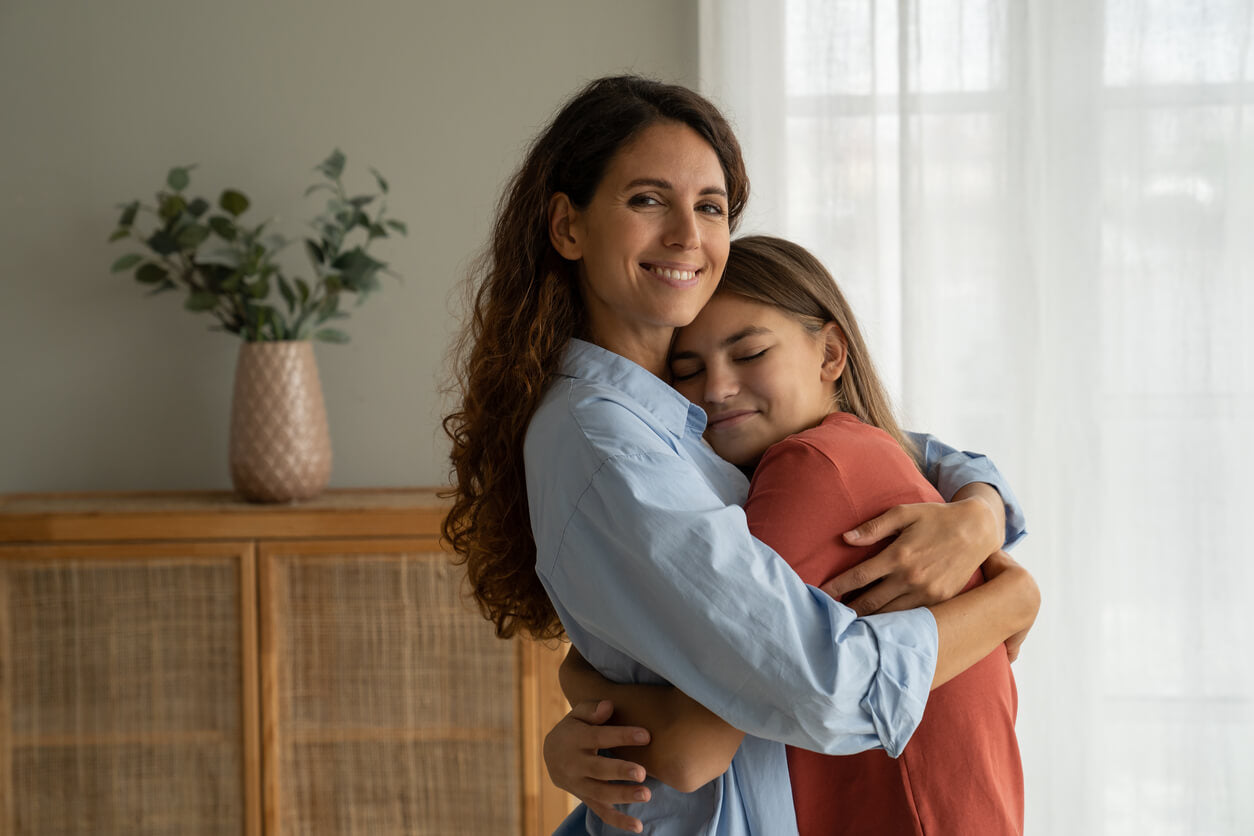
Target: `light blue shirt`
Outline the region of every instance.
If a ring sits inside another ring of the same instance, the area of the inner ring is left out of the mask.
[[[937,642],[935,621],[926,609],[862,618],[799,578],[783,559],[750,535],[743,511],[749,481],[702,440],[706,414],[641,366],[589,343],[573,339],[560,371],[527,430],[525,456],[529,510],[537,547],[537,571],[575,648],[606,677],[620,682],[671,683],[747,734],[727,773],[693,793],[683,794],[651,778],[652,801],[622,808],[645,823],[645,833],[670,835],[797,834],[783,744],[839,755],[881,747],[896,757],[921,719],[934,671]],[[1007,502],[1008,542],[1022,536],[1022,516],[1011,493],[987,458],[957,452],[927,437],[916,437],[927,456],[927,471],[946,496],[972,480],[996,485]],[[615,832],[581,806],[558,830],[559,834]]]

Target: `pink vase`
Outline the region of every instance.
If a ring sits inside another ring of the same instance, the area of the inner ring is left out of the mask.
[[[236,369],[230,431],[230,467],[233,484],[240,495],[252,502],[290,502],[312,498],[324,490],[331,476],[332,454],[325,407],[312,343],[308,341],[241,342]]]

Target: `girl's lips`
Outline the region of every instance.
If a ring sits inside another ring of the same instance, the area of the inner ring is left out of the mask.
[[[712,431],[716,432],[732,428],[742,423],[758,413],[754,410],[738,410],[725,413],[721,413],[716,416],[709,416],[707,423],[707,431]]]

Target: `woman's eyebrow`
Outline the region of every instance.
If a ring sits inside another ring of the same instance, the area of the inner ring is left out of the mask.
[[[666,190],[674,190],[673,184],[669,181],[663,179],[653,178],[638,178],[627,184],[626,189],[630,189],[642,186],[650,186]],[[698,193],[704,195],[711,194],[726,197],[727,195],[725,188],[715,186],[707,186]]]

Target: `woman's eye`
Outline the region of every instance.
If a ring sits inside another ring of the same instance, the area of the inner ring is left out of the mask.
[[[661,202],[655,196],[647,194],[640,194],[630,198],[629,203],[633,206],[652,206],[661,205]]]
[[[717,203],[703,203],[698,206],[698,211],[707,214],[721,216],[725,213],[723,207]]]
[[[735,362],[740,363],[748,363],[762,358],[770,349],[765,349],[753,354],[741,357],[735,358]]]

